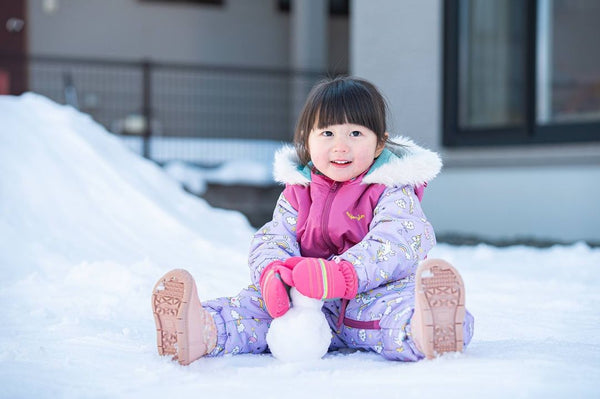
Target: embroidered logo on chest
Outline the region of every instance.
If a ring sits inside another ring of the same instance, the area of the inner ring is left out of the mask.
[[[347,211],[346,214],[350,220],[354,220],[359,221],[365,217],[365,215],[364,214],[354,215]]]

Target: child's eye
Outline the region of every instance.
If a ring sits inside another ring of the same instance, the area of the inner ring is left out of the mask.
[[[350,134],[351,136],[356,137],[360,136],[361,134],[361,132],[359,131],[352,131]]]
[[[333,136],[333,132],[329,131],[323,131],[322,134],[324,136],[329,137]]]

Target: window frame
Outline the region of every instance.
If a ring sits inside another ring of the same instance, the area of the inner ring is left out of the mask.
[[[349,0],[328,0],[328,11],[330,16],[343,17],[348,17],[350,12]],[[286,13],[289,13],[293,5],[293,0],[277,0],[276,2],[278,11]]]
[[[526,28],[525,44],[523,48],[524,53],[524,74],[525,94],[524,109],[525,121],[522,126],[514,126],[487,128],[461,128],[458,122],[459,110],[458,96],[459,92],[458,81],[459,65],[459,0],[444,0],[443,50],[443,146],[451,147],[521,145],[548,143],[560,143],[591,142],[600,141],[600,121],[569,123],[560,123],[541,125],[537,123],[537,110],[536,106],[537,84],[536,78],[537,68],[536,48],[537,42],[537,20],[538,0],[524,0]]]

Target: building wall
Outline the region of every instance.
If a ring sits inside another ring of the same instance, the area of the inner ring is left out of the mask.
[[[327,56],[322,64],[315,66],[293,65],[293,53],[299,49],[292,28],[293,14],[278,9],[276,0],[225,0],[223,6],[131,0],[33,0],[28,2],[28,27],[29,51],[32,55],[43,55],[139,61],[145,59],[161,62],[224,66],[322,70],[327,68],[344,71],[348,70],[348,17],[327,17],[319,39],[328,38],[324,43],[318,43]],[[268,74],[239,71],[231,73],[215,70],[193,71],[158,68],[152,74],[153,134],[179,137],[228,138],[286,140],[292,137],[296,108],[293,104],[304,100],[305,93],[317,77],[311,74],[296,78],[292,83],[286,74]],[[29,89],[59,101],[66,101],[64,75],[68,74],[77,91],[79,109],[88,113],[116,133],[122,132],[127,118],[142,111],[142,69],[138,66],[98,66],[47,63],[31,61],[29,65]]]
[[[138,60],[142,57],[160,61],[277,68],[289,68],[289,35],[290,13],[279,11],[275,0],[226,0],[223,6],[199,5],[185,3],[147,2],[136,0],[62,0],[54,2],[57,8],[49,12],[44,7],[44,1],[28,1],[28,32],[30,53],[38,55],[64,55]],[[330,63],[335,67],[346,69],[348,60],[348,18],[331,17],[329,21],[330,40],[329,45]]]
[[[600,147],[598,143],[525,146],[519,147],[450,149],[442,147],[442,67],[443,47],[442,0],[380,0],[371,2],[355,0],[351,4],[351,22],[350,70],[353,74],[367,78],[377,84],[389,100],[391,111],[391,133],[411,136],[416,142],[440,152],[445,164],[443,172],[428,187],[423,205],[427,214],[439,234],[454,233],[475,234],[492,239],[510,239],[526,237],[564,241],[587,240],[600,242],[600,183]]]
[[[150,58],[161,61],[287,67],[288,15],[277,10],[273,2],[268,0],[251,1],[229,0],[222,6],[143,2],[135,0],[63,0],[58,2],[56,12],[45,13],[42,1],[29,1],[29,21],[30,53],[43,54],[133,59]]]

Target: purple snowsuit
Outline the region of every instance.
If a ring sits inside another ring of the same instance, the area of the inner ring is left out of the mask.
[[[250,249],[249,262],[253,284],[234,297],[206,301],[203,306],[212,313],[218,330],[218,344],[210,355],[249,353],[261,353],[268,350],[265,337],[272,319],[267,312],[259,288],[259,281],[262,270],[274,260],[284,260],[293,256],[306,256],[330,259],[335,257],[352,262],[359,280],[358,295],[350,301],[337,299],[326,301],[322,309],[334,335],[330,349],[351,348],[372,350],[391,360],[415,361],[425,357],[416,347],[411,336],[410,321],[414,308],[414,273],[419,263],[435,244],[434,231],[422,212],[415,188],[434,178],[441,168],[441,162],[437,154],[422,148],[405,138],[397,137],[393,140],[403,146],[385,149],[367,172],[350,181],[341,183],[334,182],[307,166],[299,165],[294,149],[286,148],[276,155],[275,176],[278,181],[286,184],[286,188],[278,200],[272,220],[263,226],[254,236]],[[473,317],[467,312],[464,324],[464,343],[469,343],[473,333]]]

